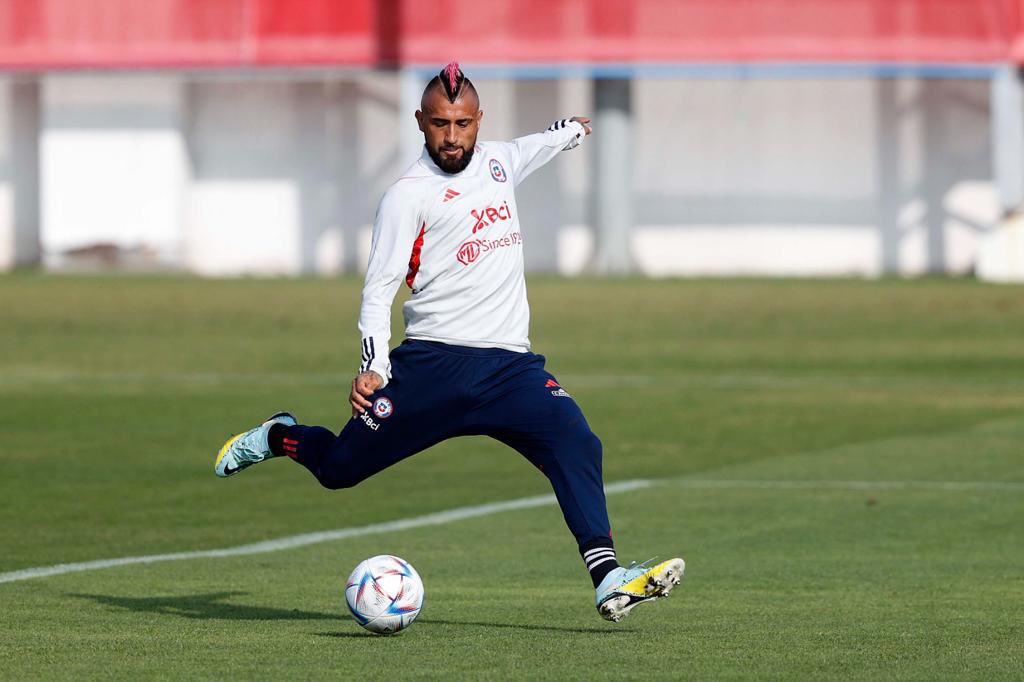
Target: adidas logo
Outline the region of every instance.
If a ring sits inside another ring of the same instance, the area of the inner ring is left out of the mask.
[[[447,188],[443,199],[441,203],[445,203],[450,200],[460,195],[460,193],[451,188]]]
[[[545,385],[546,388],[557,387],[561,388],[560,387],[560,386],[557,382],[552,379],[548,379]]]

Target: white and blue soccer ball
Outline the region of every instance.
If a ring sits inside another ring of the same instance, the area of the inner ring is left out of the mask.
[[[377,634],[394,634],[408,627],[418,615],[422,607],[424,592],[422,580],[411,564],[398,557],[390,555],[379,555],[367,559],[358,564],[349,577],[345,589],[346,602],[354,618],[364,628]]]

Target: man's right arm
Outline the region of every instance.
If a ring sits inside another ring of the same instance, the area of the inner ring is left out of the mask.
[[[371,371],[379,375],[383,383],[377,388],[383,388],[391,378],[388,345],[391,334],[391,309],[395,295],[407,272],[411,253],[420,225],[418,201],[413,193],[397,189],[408,185],[397,184],[391,187],[385,194],[378,208],[373,228],[371,250],[363,289],[359,326],[361,334],[361,358],[360,373]]]

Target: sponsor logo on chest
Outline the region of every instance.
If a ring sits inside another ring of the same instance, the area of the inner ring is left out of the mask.
[[[500,249],[520,245],[523,239],[518,231],[506,235],[498,239],[485,239],[477,238],[466,241],[458,248],[456,255],[457,261],[465,266],[469,266],[482,255]]]
[[[497,207],[488,206],[482,209],[472,209],[470,213],[474,223],[472,230],[473,234],[482,229],[500,221],[506,221],[512,218],[511,210],[506,201]]]

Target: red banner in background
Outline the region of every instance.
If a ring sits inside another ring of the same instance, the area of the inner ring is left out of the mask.
[[[1024,59],[1022,27],[1023,0],[434,0],[427,2],[406,0],[6,0],[0,3],[0,68],[157,68],[325,65],[372,66],[402,63],[439,64],[454,58],[477,64],[738,63],[798,63],[839,62],[987,64]]]
[[[402,59],[413,62],[438,62],[455,50],[467,62],[521,61],[532,62],[919,62],[988,63],[1008,60],[1012,41],[1021,29],[1021,0],[606,0],[554,2],[542,0],[470,3],[459,0],[440,0],[430,3],[407,3],[403,8]]]
[[[366,66],[377,63],[377,4],[372,0],[1,0],[0,5],[0,68],[111,68],[333,64]]]

